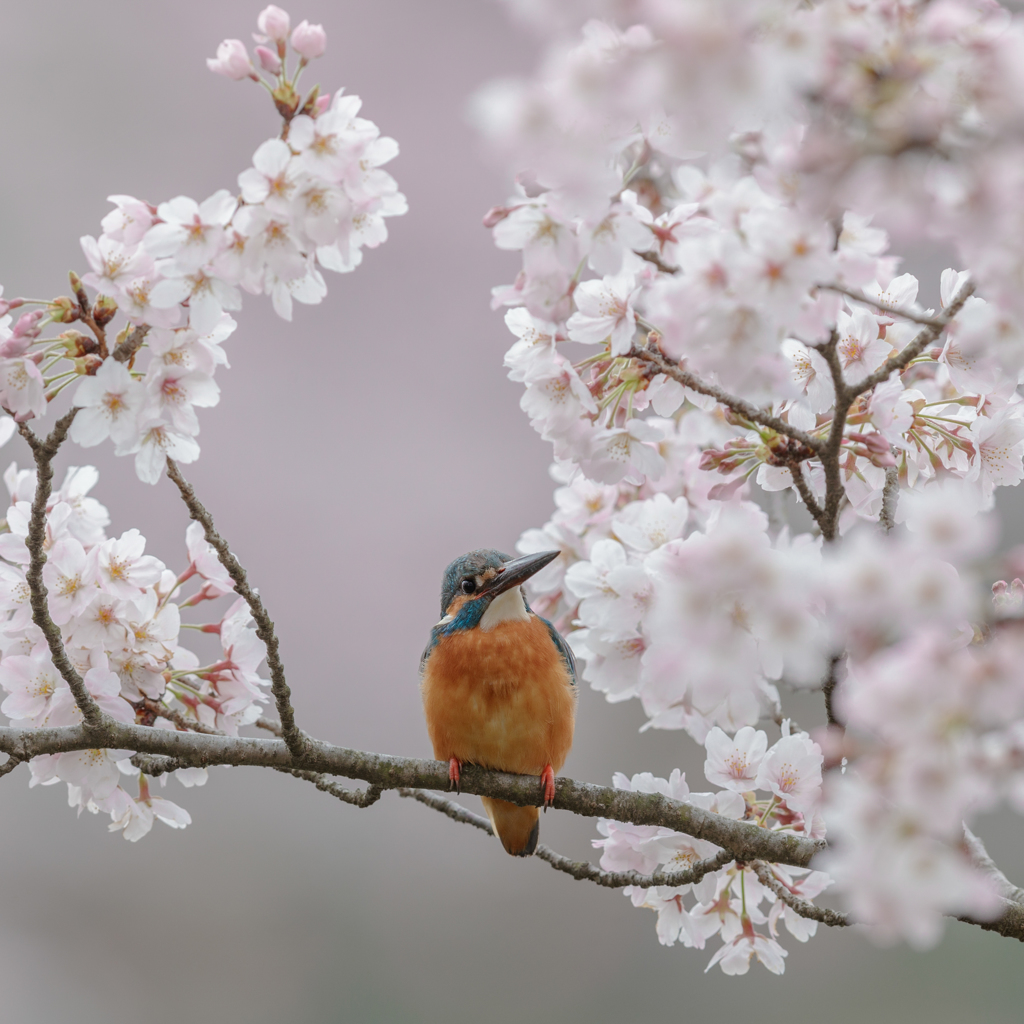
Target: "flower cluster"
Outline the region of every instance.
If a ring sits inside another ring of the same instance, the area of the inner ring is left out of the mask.
[[[145,551],[145,538],[134,528],[115,538],[107,536],[108,510],[89,494],[99,478],[94,467],[71,468],[47,505],[43,576],[51,619],[60,629],[68,656],[101,710],[117,721],[166,729],[186,728],[192,723],[231,734],[260,717],[266,683],[257,673],[266,651],[240,598],[216,622],[186,627],[219,635],[220,653],[207,665],[181,643],[181,612],[232,592],[232,584],[197,522],[187,529],[188,566],[178,575]],[[7,694],[0,708],[16,727],[41,728],[81,724],[82,714],[69,688],[53,664],[45,637],[33,622],[27,573],[30,557],[26,541],[37,473],[10,465],[4,477],[11,499],[0,541],[0,686]],[[170,800],[151,794],[149,778],[131,763],[132,751],[99,749],[40,756],[31,760],[31,786],[67,782],[71,807],[110,814],[112,828],[134,842],[149,832],[156,817],[177,829],[191,823],[189,813]],[[206,769],[186,768],[173,773],[185,787],[206,783]],[[188,598],[181,589],[192,579],[200,585]],[[135,779],[137,794],[128,792],[129,779]]]
[[[134,454],[140,480],[156,483],[166,455],[187,463],[198,457],[196,407],[216,405],[219,395],[213,371],[228,362],[220,346],[236,327],[228,312],[240,309],[242,292],[270,295],[276,313],[290,321],[293,301],[316,305],[327,292],[321,269],[348,273],[360,264],[364,247],[376,247],[388,237],[385,218],[405,213],[406,203],[393,178],[381,168],[398,154],[397,144],[360,115],[361,100],[340,90],[332,99],[313,88],[305,97],[297,90],[300,73],[325,50],[324,29],[304,22],[291,30],[288,14],[271,4],[259,17],[260,43],[256,51],[266,78],[259,76],[240,40],[225,40],[209,67],[232,79],[252,78],[266,86],[284,123],[280,134],[257,147],[252,165],[238,176],[238,193],[222,189],[200,203],[183,195],[155,205],[123,194],[110,197],[116,208],[103,219],[101,235],[80,240],[90,270],[80,278],[72,274],[73,298],[61,297],[23,314],[13,327],[7,311],[34,304],[20,297],[0,304],[0,404],[20,421],[44,415],[49,401],[84,374],[73,401],[86,410],[76,421],[71,439],[87,447],[110,437],[119,454]],[[120,310],[128,322],[112,345],[108,343],[109,326]],[[91,333],[68,329],[56,336],[44,336],[47,327],[81,322]],[[139,348],[149,349],[146,368],[134,365]],[[288,43],[299,61],[288,74]],[[101,294],[90,300],[86,285]]]
[[[554,446],[555,512],[546,526],[522,534],[521,553],[559,548],[563,555],[528,583],[532,602],[568,633],[586,680],[613,702],[638,696],[653,728],[684,729],[699,742],[782,718],[781,693],[792,687],[825,689],[848,740],[827,745],[845,765],[818,808],[844,842],[831,867],[854,914],[881,937],[936,942],[945,913],[993,914],[993,886],[963,849],[961,824],[1002,797],[1016,800],[1022,689],[1006,670],[1016,638],[981,601],[981,578],[997,537],[991,514],[997,488],[1024,480],[1024,404],[1016,388],[1024,367],[1018,221],[1004,212],[1023,207],[1016,171],[1024,146],[1017,74],[1023,29],[995,4],[825,0],[805,7],[687,0],[681,4],[548,3],[511,4],[548,38],[546,59],[534,80],[492,86],[477,98],[478,119],[494,150],[517,173],[517,194],[484,217],[498,248],[522,254],[517,279],[492,291],[515,341],[504,359],[532,426]],[[919,282],[889,250],[889,229],[911,238],[923,227],[958,244],[973,272],[944,271],[937,310],[918,302]],[[746,927],[723,925],[722,967],[736,971],[755,952],[772,970],[782,970],[781,954]],[[771,892],[740,873],[700,903]],[[940,664],[949,699],[924,714]],[[995,591],[1003,613],[1020,597],[1017,583]],[[691,921],[673,932],[695,946],[701,929]],[[790,511],[797,502],[815,520],[813,533]],[[809,900],[794,874],[775,880]]]
[[[769,750],[765,732],[744,726],[731,738],[716,726],[706,736],[705,777],[721,789],[716,793],[692,793],[678,768],[668,780],[645,773],[628,778],[620,773],[613,778],[617,789],[658,794],[777,832],[820,838],[825,834],[818,810],[822,780],[822,751],[806,733],[791,731],[788,721],[783,723],[782,736]],[[747,974],[752,955],[775,974],[783,973],[786,951],[778,942],[780,922],[797,941],[805,942],[816,933],[817,922],[800,917],[747,866],[734,862],[704,875],[699,881],[681,886],[628,887],[625,891],[635,906],[645,906],[658,912],[657,933],[661,943],[701,949],[717,933],[723,941],[707,966],[719,965],[726,974]],[[603,850],[600,866],[611,871],[633,870],[644,874],[685,870],[720,853],[716,845],[662,827],[630,825],[602,819],[597,828],[605,838],[592,843]],[[779,887],[804,900],[813,899],[833,882],[824,872],[775,865],[769,869]],[[688,908],[683,901],[690,895],[696,901]],[[759,908],[767,901],[767,915]],[[756,930],[767,924],[767,933]]]

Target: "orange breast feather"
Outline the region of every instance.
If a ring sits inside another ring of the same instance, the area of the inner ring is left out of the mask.
[[[502,622],[487,632],[478,628],[443,636],[429,656],[422,681],[422,693],[428,730],[437,760],[448,760],[453,757],[462,762],[514,773],[540,775],[547,763],[558,773],[572,745],[576,698],[567,668],[551,639],[546,626],[535,614],[527,621]]]

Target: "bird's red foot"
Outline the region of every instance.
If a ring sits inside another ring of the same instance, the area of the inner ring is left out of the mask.
[[[547,806],[552,806],[555,798],[555,778],[552,766],[548,763],[543,770],[541,777],[541,786],[543,794],[543,806],[546,811]]]
[[[449,763],[449,790],[454,789],[457,793],[461,793],[460,786],[460,763],[456,757],[451,757]]]

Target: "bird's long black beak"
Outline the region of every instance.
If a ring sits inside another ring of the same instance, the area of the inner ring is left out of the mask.
[[[483,592],[491,596],[496,596],[521,584],[550,563],[562,553],[557,550],[524,556],[511,560],[498,569],[497,575],[486,584]]]

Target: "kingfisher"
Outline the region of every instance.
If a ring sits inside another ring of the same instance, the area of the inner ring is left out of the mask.
[[[461,766],[466,763],[513,773],[539,776],[545,809],[555,798],[555,773],[561,769],[572,745],[577,696],[575,660],[565,640],[551,623],[530,610],[520,585],[559,555],[558,550],[514,558],[495,550],[482,548],[461,556],[447,567],[442,578],[441,615],[420,661],[421,689],[427,726],[436,759],[449,762],[450,788],[459,788]],[[483,804],[496,834],[509,854],[527,857],[535,852],[539,833],[539,808],[483,797]]]

